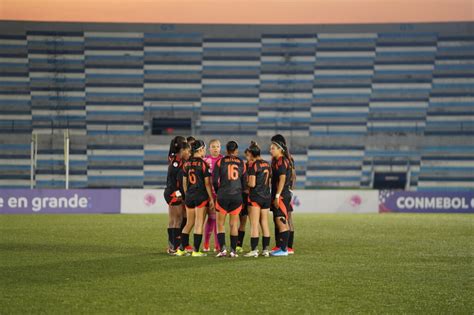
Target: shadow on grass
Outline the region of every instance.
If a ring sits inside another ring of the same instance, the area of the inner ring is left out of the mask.
[[[0,242],[0,252],[13,252],[11,253],[22,252],[47,253],[68,254],[66,253],[83,254],[122,254],[127,251],[142,252],[148,249],[145,247],[117,246],[98,244],[94,244],[60,243],[53,244],[37,243],[11,243],[13,242],[3,243]]]
[[[93,282],[99,279],[109,279],[130,275],[161,272],[166,274],[168,272],[178,273],[182,270],[191,269],[195,271],[200,268],[211,269],[213,265],[218,265],[227,262],[231,259],[218,259],[213,256],[200,258],[186,257],[173,257],[152,248],[148,253],[146,248],[124,248],[109,246],[85,245],[70,245],[66,244],[50,245],[26,244],[0,244],[0,250],[28,250],[45,253],[58,254],[58,262],[40,263],[35,263],[36,259],[40,260],[37,255],[31,257],[31,264],[19,266],[7,266],[0,269],[0,281],[5,287],[12,286],[71,283],[76,282]],[[72,261],[68,259],[67,253],[78,253],[79,251],[84,254],[92,254],[97,257],[72,257]],[[235,264],[248,264],[249,260],[240,258],[232,260],[235,269]],[[122,254],[111,258],[109,254]],[[5,259],[5,253],[2,253],[3,259]]]

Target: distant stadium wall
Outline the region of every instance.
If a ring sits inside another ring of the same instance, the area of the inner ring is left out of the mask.
[[[116,214],[120,213],[129,214],[150,214],[167,213],[168,207],[164,200],[162,189],[83,189],[60,190],[40,189],[35,190],[23,189],[2,189],[0,193],[0,214],[27,214],[42,213],[46,214],[65,213],[76,213],[91,214],[95,213]],[[465,191],[461,192],[418,192],[396,191],[360,190],[295,190],[293,197],[293,206],[296,213],[378,213],[393,212],[422,213],[474,213],[474,192]]]

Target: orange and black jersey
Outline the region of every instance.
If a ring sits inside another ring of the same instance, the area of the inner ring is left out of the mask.
[[[169,194],[173,193],[179,189],[182,183],[180,183],[179,176],[180,171],[183,165],[183,161],[177,156],[173,156],[169,163],[168,168],[166,185],[165,192]]]
[[[208,164],[201,158],[197,158],[193,157],[183,165],[183,177],[187,178],[187,187],[186,196],[202,196],[200,195],[208,196],[205,184],[205,178],[211,176],[210,170]]]
[[[180,191],[183,196],[183,200],[185,195],[183,187],[184,168],[185,163],[186,165],[187,160],[182,160],[182,164],[177,174],[178,186],[179,191]]]
[[[283,190],[281,193],[282,196],[292,195],[290,191],[292,179],[292,169],[289,160],[283,156],[279,158],[272,160],[272,192],[271,190],[272,199],[274,198],[277,192],[279,179],[281,175],[286,175],[285,183]]]
[[[258,198],[266,199],[270,198],[270,189],[271,171],[272,173],[271,167],[269,163],[263,160],[257,160],[249,166],[248,172],[248,176],[256,176],[255,187],[251,188],[249,194],[250,199],[254,200]]]
[[[247,169],[246,165],[243,160],[238,157],[232,156],[226,156],[217,161],[213,171],[213,185],[216,192],[218,196],[241,195],[243,191],[247,186]]]
[[[173,154],[168,155],[168,164],[171,164],[177,157],[175,153],[171,153]]]

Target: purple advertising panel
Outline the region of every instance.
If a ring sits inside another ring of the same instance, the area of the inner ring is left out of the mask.
[[[36,189],[32,190],[26,189],[0,189],[0,214],[19,214],[42,213],[120,213],[120,189],[73,189],[69,190],[41,189]]]
[[[444,191],[431,191],[421,192],[399,191],[379,191],[379,213],[388,212],[423,213],[474,213],[474,191],[460,191],[456,192]]]

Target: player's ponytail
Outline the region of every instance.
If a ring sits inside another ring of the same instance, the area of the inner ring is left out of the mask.
[[[292,186],[296,183],[294,183],[296,180],[296,172],[295,163],[293,158],[289,151],[289,150],[285,143],[284,146],[284,155],[288,160],[291,171],[291,186]]]
[[[275,135],[277,136],[272,137],[272,143],[274,143],[282,149],[282,152],[284,156],[288,161],[291,172],[291,180],[293,186],[295,179],[296,181],[296,171],[294,161],[290,153],[285,140],[283,136],[279,135]]]
[[[171,140],[169,149],[168,156],[169,157],[176,155],[181,150],[182,144],[186,142],[186,140],[184,137],[180,136],[176,136]]]
[[[251,141],[251,142],[247,150],[254,158],[259,157],[261,154],[261,150],[257,143],[255,141]]]

